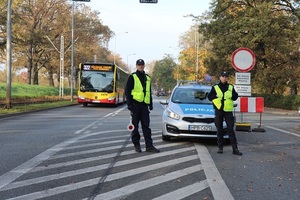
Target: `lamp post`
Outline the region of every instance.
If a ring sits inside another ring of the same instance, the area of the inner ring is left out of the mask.
[[[11,81],[12,55],[12,29],[11,22],[12,4],[12,0],[8,0],[7,9],[7,42],[6,46],[7,56],[6,67],[7,71],[6,78],[6,100],[5,107],[3,108],[10,109],[11,107]]]
[[[71,93],[70,91],[71,98],[71,102],[73,102],[73,98],[74,82],[74,2],[77,1],[86,2],[90,2],[90,0],[72,0],[72,22],[71,39],[72,40],[71,43],[72,43],[71,46]]]
[[[137,55],[134,53],[130,54],[128,54],[127,57],[127,67],[129,67],[128,64],[128,57],[132,55]],[[131,69],[130,70],[131,72]]]
[[[122,32],[115,34],[115,38],[114,51],[114,65],[115,63],[116,49],[117,37],[117,35],[122,34],[126,34],[129,32]]]

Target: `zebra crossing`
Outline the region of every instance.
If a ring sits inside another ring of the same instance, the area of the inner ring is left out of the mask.
[[[101,200],[114,199],[154,199],[158,200],[179,199],[218,199],[217,196],[224,197],[223,188],[227,188],[220,177],[205,172],[204,167],[211,171],[211,165],[203,165],[199,151],[202,147],[200,145],[182,141],[171,142],[167,143],[161,140],[161,131],[153,131],[153,136],[154,144],[162,151],[159,153],[149,153],[144,151],[140,153],[135,152],[127,130],[110,130],[98,132],[89,131],[88,133],[79,135],[72,139],[59,144],[0,177],[0,199],[6,200],[37,199],[82,199],[86,200],[95,199]],[[229,191],[225,191],[226,199],[233,199]],[[204,158],[206,161],[210,158]]]

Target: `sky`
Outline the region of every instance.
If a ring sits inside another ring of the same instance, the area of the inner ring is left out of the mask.
[[[84,3],[93,10],[96,10],[100,12],[99,18],[101,19],[103,24],[108,26],[115,34],[115,36],[109,43],[109,49],[113,52],[115,52],[121,56],[123,62],[134,68],[136,59],[144,59],[146,63],[148,63],[154,60],[162,60],[166,54],[171,54],[175,59],[179,54],[180,49],[178,47],[180,36],[189,30],[195,23],[191,17],[182,17],[191,14],[196,16],[200,15],[209,9],[211,0],[158,0],[158,3],[140,3],[139,0],[90,0],[90,2]]]

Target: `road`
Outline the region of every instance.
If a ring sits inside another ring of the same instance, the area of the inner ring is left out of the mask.
[[[211,140],[175,140],[167,142],[161,140],[161,115],[163,108],[156,99],[154,109],[151,113],[151,125],[155,147],[160,149],[161,153],[147,153],[142,142],[143,153],[136,153],[130,141],[130,134],[126,128],[129,121],[129,113],[124,105],[116,107],[90,106],[92,107],[73,106],[9,117],[0,119],[0,139],[1,151],[0,158],[1,162],[0,175],[0,199],[98,199],[157,199],[183,199],[196,200],[203,199],[207,200],[254,199],[291,199],[300,199],[300,176],[299,172],[300,158],[299,154],[300,136],[298,128],[300,120],[300,116],[265,112],[262,117],[262,126],[266,132],[237,132],[237,137],[243,156],[232,155],[230,145],[226,146],[223,154],[217,154],[216,142]],[[242,117],[254,127],[259,124],[259,113],[247,113]]]

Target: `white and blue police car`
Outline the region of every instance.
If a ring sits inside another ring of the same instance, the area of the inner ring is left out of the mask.
[[[162,138],[164,141],[168,141],[172,138],[217,138],[217,131],[216,127],[214,123],[214,109],[212,103],[208,100],[207,96],[211,89],[211,85],[204,85],[200,83],[194,82],[187,82],[183,83],[179,83],[173,90],[169,99],[166,103],[165,102],[166,107],[162,115],[162,122],[163,126],[162,133]],[[226,124],[224,121],[223,126],[224,134],[226,133]],[[224,135],[224,138],[228,138],[228,135]]]

